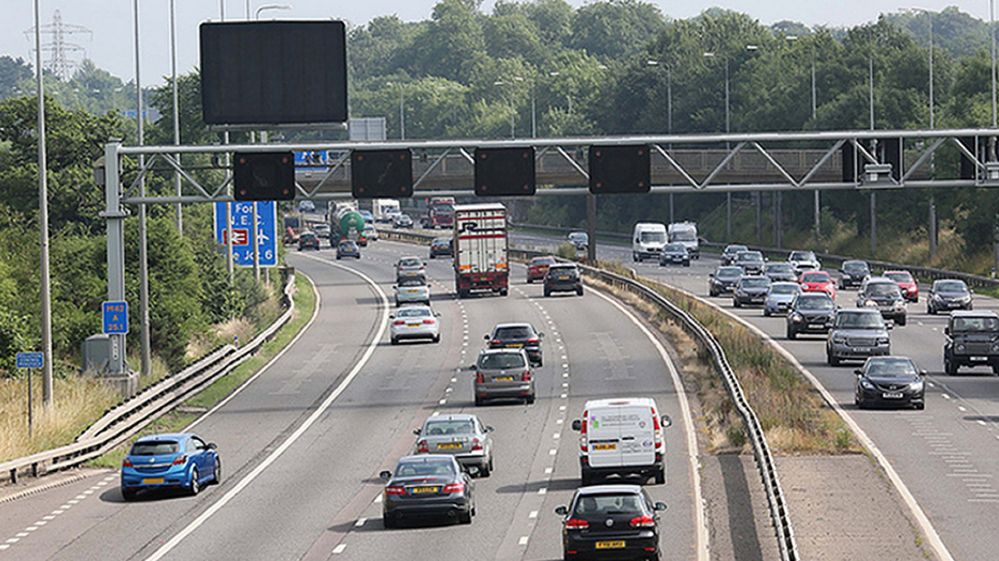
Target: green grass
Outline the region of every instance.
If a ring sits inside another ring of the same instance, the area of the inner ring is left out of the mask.
[[[180,407],[183,411],[170,412],[153,422],[130,440],[91,462],[91,466],[115,468],[120,466],[126,452],[136,438],[150,434],[180,431],[192,422],[205,411],[217,404],[257,372],[290,343],[293,338],[305,327],[316,309],[317,301],[313,285],[302,273],[297,273],[295,300],[296,308],[290,321],[278,331],[274,338],[264,344],[259,352],[235,368],[227,375],[217,380],[199,393],[186,401]]]

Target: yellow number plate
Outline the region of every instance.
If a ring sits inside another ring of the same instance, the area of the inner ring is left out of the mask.
[[[419,327],[420,325],[420,323],[407,323],[407,326],[410,327]]]
[[[612,541],[598,541],[594,544],[596,549],[620,549],[626,547],[626,542],[623,540],[616,540]]]
[[[508,348],[520,348],[524,347],[524,344],[520,343],[517,343],[513,344],[509,344],[505,346]]]
[[[438,449],[458,449],[462,447],[461,443],[440,443],[436,445]]]
[[[165,480],[164,478],[145,478],[142,480],[144,485],[145,484],[162,484],[166,481]]]
[[[438,492],[438,487],[434,486],[429,486],[425,487],[415,487],[411,489],[411,494],[432,494]]]
[[[504,376],[500,377],[497,377],[493,380],[500,382],[509,382],[513,381],[513,377],[509,376]]]
[[[594,450],[616,450],[616,443],[596,443],[592,446]]]

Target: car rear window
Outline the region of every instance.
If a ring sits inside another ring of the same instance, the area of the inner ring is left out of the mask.
[[[533,259],[532,259],[530,264],[535,266],[538,265],[551,265],[555,263],[555,259],[551,257],[538,257]]]
[[[885,276],[896,282],[912,282],[913,278],[911,274],[907,272],[899,272],[895,273],[885,273]]]
[[[520,353],[493,353],[483,355],[479,361],[479,367],[483,369],[493,370],[498,369],[505,369],[522,368],[526,366],[524,358]]]
[[[802,275],[802,282],[829,282],[830,280],[829,275],[823,272],[817,272],[815,273],[806,273]]]
[[[596,516],[605,516],[619,514],[644,513],[643,500],[639,495],[632,493],[610,493],[606,494],[583,495],[577,499],[573,512],[574,516],[581,518],[588,518]]]
[[[866,288],[865,292],[869,295],[874,296],[893,296],[900,295],[900,290],[896,284],[884,282],[878,283],[869,283]]]
[[[791,264],[785,263],[768,264],[765,271],[770,272],[793,272],[793,268]]]
[[[952,329],[955,331],[971,331],[990,332],[999,330],[999,322],[996,318],[984,317],[956,317],[953,321],[953,325]]]
[[[407,276],[402,278],[398,281],[399,286],[406,287],[416,287],[423,286],[427,284],[425,278],[421,276]]]
[[[738,267],[722,267],[717,270],[716,276],[720,278],[735,278],[739,277],[743,275],[743,270]]]
[[[743,245],[729,245],[725,250],[725,254],[736,254],[745,251],[749,248]]]
[[[771,286],[771,293],[778,294],[794,294],[800,290],[798,286],[793,284],[776,284]]]
[[[664,251],[681,253],[686,252],[686,246],[679,244],[668,244],[664,246]]]
[[[138,442],[133,445],[129,455],[136,456],[146,456],[165,455],[177,453],[179,449],[177,441],[155,441],[153,442]]]
[[[428,462],[402,462],[397,467],[395,475],[399,477],[426,476],[454,476],[455,472],[453,466],[450,462],[440,461],[430,461]]]
[[[517,326],[513,327],[504,327],[496,329],[495,333],[493,338],[501,340],[513,340],[528,339],[534,336],[534,332],[532,328],[528,326]]]
[[[419,267],[423,263],[419,259],[415,258],[404,258],[399,261],[401,267]]]
[[[428,436],[467,435],[475,433],[472,420],[444,420],[442,421],[432,421],[427,424],[425,430],[421,433]]]
[[[742,252],[737,255],[737,261],[756,262],[763,261],[762,253],[757,252]]]
[[[396,317],[402,318],[411,317],[425,317],[430,316],[431,313],[429,309],[421,308],[405,307],[407,308],[402,308],[397,312]]]
[[[795,251],[797,252],[792,252],[791,256],[791,260],[814,260],[814,253],[807,251]]]

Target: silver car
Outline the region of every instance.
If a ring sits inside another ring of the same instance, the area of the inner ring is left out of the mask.
[[[474,391],[476,407],[492,399],[517,399],[531,405],[535,400],[535,384],[530,364],[526,352],[522,349],[486,349],[481,352],[477,361],[471,368],[475,371]]]
[[[392,321],[390,329],[391,344],[395,345],[406,339],[429,339],[436,343],[440,341],[439,313],[435,313],[429,306],[421,305],[403,307],[390,317]]]
[[[395,286],[395,302],[397,307],[407,303],[420,303],[430,306],[430,288],[427,282],[426,277],[421,274],[413,274],[399,277]]]
[[[454,456],[462,466],[474,466],[478,468],[478,475],[488,477],[493,470],[493,442],[491,437],[492,427],[484,425],[477,416],[469,414],[453,414],[428,417],[422,427],[413,431],[418,437],[414,450],[414,454],[448,454]]]
[[[799,274],[808,270],[821,270],[821,264],[812,251],[791,251],[788,257],[787,261],[793,264],[796,270]]]
[[[801,293],[800,285],[795,282],[775,282],[770,285],[769,291],[764,302],[763,315],[768,317],[774,314],[779,314],[786,313],[796,296]]]
[[[890,325],[886,325],[881,313],[876,309],[867,308],[861,309],[838,310],[828,335],[826,347],[827,363],[831,366],[838,366],[842,360],[865,360],[872,356],[884,356],[890,354],[890,340],[888,332]]]
[[[396,265],[396,274],[397,278],[407,275],[418,274],[425,274],[425,263],[421,258],[414,256],[405,256],[400,258]]]

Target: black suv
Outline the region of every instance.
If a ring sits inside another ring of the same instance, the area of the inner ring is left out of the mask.
[[[989,311],[956,311],[951,314],[945,332],[947,338],[944,348],[944,371],[950,375],[957,374],[959,367],[990,366],[994,374],[999,374],[999,316]]]
[[[897,284],[890,279],[881,277],[874,277],[865,282],[862,289],[858,294],[857,307],[877,308],[885,319],[890,319],[900,326],[905,326],[907,319],[906,302]]]
[[[531,365],[539,367],[543,366],[543,355],[542,340],[545,333],[537,331],[531,323],[509,323],[496,325],[491,333],[485,335],[484,339],[490,349],[500,349],[504,348],[523,349],[526,353]]]
[[[789,306],[786,323],[786,335],[788,339],[795,339],[799,333],[807,333],[824,334],[828,332],[836,313],[837,307],[833,300],[827,293],[800,293]]]
[[[840,275],[839,288],[844,289],[854,286],[860,286],[867,277],[871,275],[870,267],[866,261],[860,260],[849,260],[844,261],[840,269]]]
[[[563,558],[568,559],[640,559],[652,561],[659,561],[661,554],[659,546],[659,512],[667,510],[667,505],[660,502],[653,502],[645,490],[639,485],[597,485],[577,489],[570,505],[557,507],[554,512],[563,517],[562,526]]]
[[[972,293],[963,280],[949,279],[934,280],[926,301],[928,314],[934,315],[940,311],[959,310],[972,310]]]
[[[733,265],[735,262],[735,258],[737,254],[744,251],[748,251],[748,247],[740,244],[730,244],[724,248],[721,257],[722,266]]]
[[[742,268],[737,266],[721,266],[713,273],[709,273],[709,295],[713,297],[723,294],[733,292],[734,288],[738,281],[744,274]]]
[[[554,292],[575,292],[578,296],[583,296],[583,286],[580,273],[578,267],[573,264],[554,264],[549,267],[544,279],[544,296],[548,297]]]

